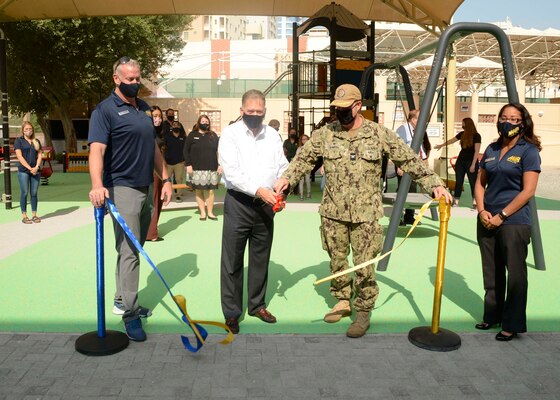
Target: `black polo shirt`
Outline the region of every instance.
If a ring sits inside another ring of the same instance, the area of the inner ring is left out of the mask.
[[[150,106],[141,99],[136,99],[138,108],[125,102],[113,91],[111,95],[98,104],[92,114],[89,125],[88,143],[97,142],[107,145],[104,160],[103,183],[105,187],[123,186],[130,187],[142,187],[149,186],[153,181],[155,138],[155,131],[152,120]]]

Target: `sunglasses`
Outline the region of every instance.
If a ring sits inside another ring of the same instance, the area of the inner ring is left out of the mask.
[[[119,58],[117,62],[114,65],[114,73],[116,73],[116,71],[119,65],[127,64],[127,63],[131,61],[131,60],[128,56],[124,56],[120,58]]]

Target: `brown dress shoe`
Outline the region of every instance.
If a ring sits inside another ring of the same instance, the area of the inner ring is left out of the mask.
[[[254,316],[258,318],[267,323],[276,323],[277,321],[276,317],[269,312],[266,308],[263,308],[253,315]]]
[[[225,322],[226,326],[230,328],[231,332],[234,334],[238,334],[239,332],[239,324],[237,319],[235,318],[227,318]]]

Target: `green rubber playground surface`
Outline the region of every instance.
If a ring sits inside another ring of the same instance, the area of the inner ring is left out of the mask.
[[[45,224],[52,225],[53,235],[0,259],[0,331],[43,332],[88,332],[97,328],[95,229],[93,210],[87,199],[89,175],[54,173],[49,185],[39,188],[39,210]],[[321,319],[334,303],[329,293],[329,283],[313,286],[315,280],[328,275],[328,257],[321,247],[319,233],[319,216],[316,211],[302,211],[298,197],[290,197],[286,209],[275,219],[275,234],[269,271],[267,306],[278,318],[278,324],[270,325],[247,315],[241,321],[241,333],[288,333],[311,334],[344,333],[350,320],[346,319],[337,324],[326,324]],[[217,204],[218,221],[199,221],[197,210],[186,207],[163,210],[158,228],[165,241],[146,244],[145,248],[174,292],[186,296],[188,312],[193,319],[223,321],[220,305],[219,281],[222,217],[222,206]],[[431,324],[439,224],[425,217],[412,235],[391,257],[387,271],[377,273],[380,293],[372,318],[371,332],[403,333],[412,328]],[[458,332],[474,332],[474,323],[481,320],[483,297],[480,257],[475,236],[476,212],[449,220],[440,326]],[[547,271],[534,270],[532,253],[528,256],[529,270],[528,324],[530,331],[558,331],[560,316],[560,298],[558,294],[560,247],[557,243],[559,220],[540,218]],[[190,333],[161,282],[147,262],[141,261],[140,303],[154,311],[145,325],[147,333]],[[111,220],[105,217],[105,293],[107,329],[122,330],[121,318],[111,313],[114,288],[114,267],[116,258]],[[19,203],[14,201],[14,210],[0,210],[0,228],[3,232],[3,241],[14,242],[26,241],[25,235],[33,235],[33,227],[20,224]],[[63,231],[57,229],[61,215],[76,213],[84,207],[92,212],[78,227]],[[560,210],[560,201],[537,199],[539,209]],[[14,200],[18,200],[17,178],[12,177]],[[405,236],[406,230],[400,227],[395,245]],[[314,199],[319,200],[318,188],[314,187]],[[385,217],[380,223],[389,225]],[[190,193],[187,202],[195,198]]]

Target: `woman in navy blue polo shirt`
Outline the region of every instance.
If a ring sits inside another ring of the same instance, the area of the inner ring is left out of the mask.
[[[17,175],[20,186],[20,207],[22,214],[22,222],[25,224],[40,223],[41,219],[37,215],[38,198],[37,196],[40,179],[40,169],[42,158],[41,144],[35,137],[33,125],[28,121],[22,123],[21,130],[22,136],[16,139],[14,146],[14,151],[19,162]],[[32,216],[31,220],[27,215],[27,199],[29,193],[30,197]]]
[[[511,103],[502,107],[498,115],[497,129],[500,137],[497,141],[489,145],[484,153],[475,187],[475,195],[478,209],[477,238],[481,254],[485,292],[483,321],[474,326],[478,329],[486,330],[501,323],[502,329],[496,336],[497,341],[509,341],[516,337],[518,333],[526,332],[527,276],[526,260],[531,230],[531,221],[528,202],[534,196],[540,171],[540,141],[533,131],[533,122],[526,108],[522,104]]]

